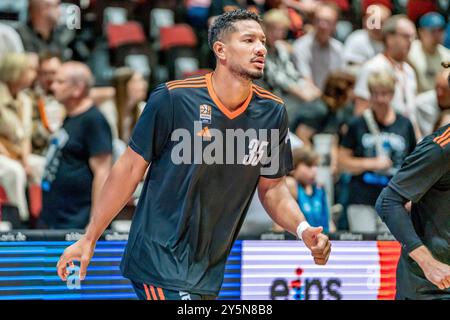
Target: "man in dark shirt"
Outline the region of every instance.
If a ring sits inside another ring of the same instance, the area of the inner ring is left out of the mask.
[[[67,280],[67,266],[74,260],[81,260],[80,277],[84,279],[87,266],[93,254],[96,242],[110,222],[126,203],[151,163],[131,228],[128,243],[121,266],[124,276],[131,279],[139,299],[205,299],[217,296],[222,284],[227,257],[236,238],[256,189],[265,208],[273,220],[282,227],[301,238],[310,250],[317,264],[326,264],[332,245],[322,231],[323,227],[313,228],[308,225],[295,200],[290,195],[284,178],[292,168],[292,163],[286,113],[282,100],[251,82],[263,76],[265,52],[265,38],[258,16],[245,10],[238,10],[224,14],[216,19],[209,32],[209,43],[217,58],[217,66],[214,72],[202,77],[169,82],[159,86],[153,91],[132,135],[128,149],[115,165],[102,191],[98,205],[83,238],[65,250],[57,265],[58,273],[62,280]]]
[[[106,120],[89,97],[89,90],[93,83],[93,79],[89,70],[84,64],[76,62],[67,62],[60,68],[52,85],[52,89],[56,99],[65,106],[67,115],[62,126],[51,138],[51,142],[47,156],[47,162],[42,184],[43,196],[43,210],[41,216],[41,227],[46,227],[54,229],[83,229],[87,225],[101,187],[105,181],[111,167],[112,145],[112,137],[111,130]]]
[[[392,233],[401,244],[402,250],[397,269],[397,299],[450,299],[450,125],[446,125],[422,140],[407,158],[400,169],[380,195],[376,204],[377,211]],[[404,207],[410,200],[412,203],[410,212]]]
[[[30,0],[28,9],[29,19],[27,23],[18,27],[17,30],[22,40],[25,51],[38,53],[47,52],[51,52],[60,54],[64,61],[72,58],[73,53],[69,46],[73,41],[76,33],[65,26],[58,26],[58,22],[60,15],[60,0]]]

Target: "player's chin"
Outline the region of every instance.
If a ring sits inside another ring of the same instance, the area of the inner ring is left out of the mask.
[[[255,68],[252,70],[247,72],[250,79],[254,80],[261,79],[263,77],[264,73],[263,69],[255,69]]]

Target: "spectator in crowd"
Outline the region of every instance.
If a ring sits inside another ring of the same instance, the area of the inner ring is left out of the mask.
[[[352,91],[355,79],[351,74],[341,71],[336,71],[329,74],[327,79],[324,91],[321,97],[309,103],[305,106],[305,110],[294,122],[294,131],[306,145],[311,145],[312,137],[316,134],[324,133],[337,135],[342,125],[349,122],[353,114],[353,110]]]
[[[421,17],[419,21],[419,27],[418,31],[420,40],[417,40],[412,43],[408,59],[416,72],[418,87],[418,94],[430,90],[432,90],[435,86],[436,75],[442,70],[441,61],[450,61],[450,50],[446,48],[442,45],[446,23],[444,17],[438,13],[434,12],[430,12]]]
[[[11,53],[4,56],[0,63],[0,183],[6,190],[8,197],[13,205],[17,206],[22,220],[26,221],[29,217],[28,205],[26,200],[25,193],[28,177],[35,183],[39,183],[39,175],[43,171],[39,168],[43,167],[44,159],[31,153],[31,127],[32,101],[30,97],[25,93],[25,89],[30,88],[36,77],[36,71],[32,65],[32,56],[21,53]]]
[[[415,74],[413,69],[406,61],[412,43],[416,36],[416,29],[413,23],[404,15],[396,15],[389,18],[385,23],[382,30],[385,47],[385,52],[377,55],[365,63],[361,68],[355,85],[356,107],[355,114],[361,114],[368,107],[370,96],[370,92],[368,86],[368,79],[371,73],[384,69],[394,74],[396,79],[395,89],[395,93],[392,101],[392,105],[395,111],[411,120],[416,130],[416,135],[420,137],[420,132],[417,126],[415,104],[415,99],[417,91],[417,83]]]
[[[293,150],[293,161],[294,169],[289,177],[285,178],[291,194],[297,201],[309,224],[316,227],[323,226],[325,233],[334,232],[335,228],[330,220],[329,207],[328,209],[327,197],[325,189],[316,183],[317,169],[319,162],[319,155],[308,147]]]
[[[345,41],[343,56],[347,67],[352,69],[352,71],[356,74],[362,64],[363,64],[378,54],[383,52],[384,48],[382,30],[384,23],[391,15],[391,10],[383,4],[373,4],[366,8],[362,21],[364,29],[358,29],[352,32]]]
[[[29,17],[27,24],[19,26],[17,30],[21,37],[24,47],[26,51],[38,53],[47,52],[58,52],[64,60],[70,59],[73,53],[69,46],[69,44],[74,40],[75,33],[64,26],[58,26],[58,22],[60,15],[60,0],[30,0],[28,9]]]
[[[57,100],[65,106],[67,115],[60,130],[53,135],[47,156],[47,163],[42,183],[43,195],[43,206],[40,223],[40,227],[55,229],[83,229],[89,221],[91,210],[94,206],[100,190],[109,172],[111,166],[112,140],[111,130],[107,122],[98,109],[93,105],[93,101],[89,96],[89,91],[93,84],[93,77],[87,66],[78,62],[68,62],[63,64],[57,73],[51,88]]]
[[[24,48],[21,39],[19,35],[14,28],[6,24],[0,22],[0,58],[6,54],[11,53],[24,53]]]
[[[362,116],[357,117],[350,123],[348,131],[342,139],[338,158],[340,170],[354,174],[349,185],[350,201],[347,212],[350,231],[370,233],[374,232],[387,231],[386,227],[382,224],[375,211],[374,207],[378,195],[401,165],[406,156],[414,149],[416,142],[413,126],[407,118],[395,112],[391,105],[395,90],[395,77],[387,71],[382,70],[369,74],[368,83],[370,95],[369,107]]]
[[[293,122],[294,123],[292,131],[303,141],[306,146],[312,146],[314,134],[329,134],[334,136],[332,147],[330,151],[330,167],[333,175],[337,175],[337,157],[338,137],[353,117],[353,110],[354,106],[352,97],[353,95],[352,91],[355,79],[351,74],[340,71],[331,72],[327,79],[324,91],[321,97],[307,104],[303,108],[305,111],[296,118]]]
[[[117,109],[117,119],[118,135],[120,139],[126,143],[128,143],[133,129],[139,117],[142,112],[146,102],[148,94],[148,84],[143,75],[138,72],[128,68],[122,68],[116,75],[113,81],[113,83],[115,90],[115,105]]]
[[[435,89],[427,91],[417,96],[416,100],[417,112],[417,117],[421,132],[425,135],[428,135],[435,131],[434,126],[441,112],[450,109],[450,88],[447,81],[450,71],[450,69],[444,69],[436,76],[435,85]]]
[[[31,94],[34,103],[32,121],[32,147],[33,153],[44,155],[48,145],[50,134],[55,132],[61,127],[65,114],[65,109],[54,97],[51,88],[53,82],[56,74],[62,63],[59,56],[51,53],[45,53],[40,56],[37,82],[32,91]]]
[[[343,53],[343,44],[332,37],[335,32],[336,26],[339,16],[339,10],[337,6],[332,3],[320,3],[315,10],[314,25],[314,30],[296,40],[293,45],[294,60],[297,68],[305,79],[311,83],[321,91],[324,89],[326,79],[330,72],[340,69],[344,66]]]
[[[320,95],[320,91],[313,85],[301,78],[299,73],[291,60],[292,56],[292,47],[286,40],[287,33],[290,25],[290,21],[284,10],[279,9],[271,9],[263,16],[263,22],[266,38],[267,53],[265,63],[264,81],[271,87],[274,92],[282,97],[285,102],[290,122],[295,119],[301,111],[303,101],[311,101]]]

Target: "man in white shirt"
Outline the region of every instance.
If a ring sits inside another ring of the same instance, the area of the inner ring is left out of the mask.
[[[441,64],[442,61],[450,61],[450,50],[446,48],[442,45],[446,23],[444,17],[438,13],[434,12],[430,12],[421,17],[419,21],[419,40],[414,41],[410,49],[408,60],[415,70],[416,72],[418,84],[418,92],[420,93],[434,89],[436,76],[442,69]]]
[[[450,110],[450,88],[448,84],[448,78],[450,73],[450,69],[445,69],[436,76],[435,83],[435,89],[427,91],[417,96],[416,100],[417,112],[417,117],[420,128],[423,135],[429,135],[434,131],[434,127],[438,119],[441,112],[445,110]]]
[[[367,7],[363,20],[364,29],[358,29],[352,32],[345,41],[344,50],[344,59],[347,66],[352,69],[355,74],[357,73],[361,65],[379,53],[383,52],[384,48],[382,30],[383,23],[391,16],[391,10],[383,4],[374,4]]]
[[[386,47],[385,52],[377,55],[365,63],[360,70],[354,90],[356,98],[356,113],[361,114],[368,106],[368,102],[370,95],[367,82],[369,75],[374,72],[383,69],[387,70],[395,75],[396,83],[394,97],[392,101],[392,106],[396,112],[406,117],[413,123],[418,137],[422,136],[417,126],[415,100],[417,89],[417,82],[415,73],[412,67],[406,62],[411,45],[416,36],[416,29],[412,21],[403,15],[395,15],[388,19],[385,23],[382,30],[384,42]]]
[[[319,89],[323,91],[326,79],[330,72],[340,69],[344,66],[343,53],[343,44],[332,37],[335,31],[337,22],[339,17],[339,9],[334,3],[322,3],[317,5],[315,12],[314,25],[315,27],[313,31],[296,40],[293,45],[294,61],[298,70],[305,79],[316,86]]]

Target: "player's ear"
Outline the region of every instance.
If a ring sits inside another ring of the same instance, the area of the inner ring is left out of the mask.
[[[215,54],[218,59],[224,60],[226,55],[225,56],[226,50],[226,46],[223,42],[219,41],[216,41],[213,45],[213,50]]]

